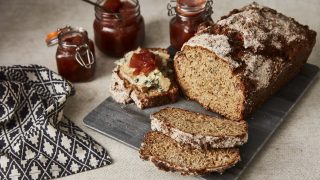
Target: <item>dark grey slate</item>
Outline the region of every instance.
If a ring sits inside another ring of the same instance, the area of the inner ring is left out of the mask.
[[[300,74],[291,81],[270,99],[250,117],[247,119],[249,126],[249,142],[240,148],[242,161],[232,168],[228,170],[222,175],[215,173],[200,177],[204,179],[215,179],[219,180],[226,179],[238,179],[264,145],[302,96],[311,85],[319,70],[319,68],[310,64],[306,64]],[[133,148],[138,150],[143,139],[144,133],[150,130],[150,124],[149,115],[154,112],[166,107],[177,107],[211,115],[218,115],[204,109],[196,102],[186,100],[181,98],[177,103],[143,110],[138,109],[134,104],[122,105],[114,102],[110,96],[84,118],[84,122],[87,126],[100,132],[107,136],[123,143]]]

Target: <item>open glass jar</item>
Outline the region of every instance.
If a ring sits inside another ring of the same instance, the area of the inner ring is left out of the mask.
[[[58,44],[56,55],[56,60],[58,72],[61,76],[72,82],[83,82],[92,80],[94,76],[95,70],[95,54],[93,41],[88,38],[87,32],[82,28],[72,28],[69,26],[58,30],[52,34],[48,35],[47,41],[47,45],[50,46]]]
[[[191,38],[196,32],[200,24],[208,24],[212,22],[211,13],[212,15],[212,0],[171,0],[167,7],[169,16],[174,16],[170,22],[170,42],[172,47],[177,50],[180,50],[183,44]]]
[[[142,45],[144,41],[145,35],[145,29],[144,20],[140,13],[140,6],[138,0],[121,0],[120,3],[121,3],[117,11],[113,13],[104,11],[104,10],[98,7],[95,7],[95,19],[93,24],[94,30],[94,37],[95,43],[99,50],[108,55],[114,57],[122,57],[125,53],[135,49]],[[104,5],[106,1],[102,0],[98,0],[97,3]]]

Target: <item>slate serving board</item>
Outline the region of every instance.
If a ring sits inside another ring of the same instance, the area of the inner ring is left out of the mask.
[[[272,97],[250,117],[247,119],[249,126],[249,142],[240,148],[242,161],[232,168],[228,170],[222,175],[215,173],[199,177],[205,179],[214,179],[218,180],[227,179],[238,179],[267,141],[289,113],[313,82],[319,70],[318,67],[310,64],[306,64],[300,74],[291,81],[277,93]],[[214,113],[207,111],[195,102],[186,100],[181,98],[177,103],[143,110],[137,108],[134,104],[126,105],[122,105],[114,102],[110,96],[84,118],[84,122],[87,126],[100,132],[137,150],[138,150],[143,139],[144,133],[150,130],[150,124],[149,115],[154,112],[166,107],[177,107],[216,116]]]

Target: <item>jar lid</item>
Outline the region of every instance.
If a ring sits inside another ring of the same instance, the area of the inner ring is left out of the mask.
[[[172,0],[168,3],[167,7],[168,11],[168,16],[171,16],[176,15],[177,12],[182,15],[184,15],[188,16],[198,14],[205,11],[206,13],[206,14],[210,15],[214,12],[212,10],[213,0]]]
[[[188,9],[189,8],[204,9],[206,4],[207,0],[177,0],[176,2],[179,7]]]
[[[84,28],[80,27],[78,28],[71,28],[70,30],[62,31],[58,34],[58,43],[65,48],[75,48],[87,43],[88,37],[87,31]]]
[[[46,41],[45,39],[47,46],[52,46],[58,44],[58,38],[59,34],[61,34],[63,32],[67,32],[72,30],[74,29],[70,26],[68,25],[62,28],[58,28],[56,31],[50,32],[52,33],[47,34]]]

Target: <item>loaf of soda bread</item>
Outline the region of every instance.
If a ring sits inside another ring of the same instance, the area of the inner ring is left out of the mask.
[[[311,52],[316,40],[316,32],[310,29],[306,26],[300,24],[292,18],[286,16],[270,8],[258,5],[256,2],[242,8],[231,11],[229,15],[223,17],[213,25],[206,28],[202,28],[200,32],[183,45],[181,51],[177,53],[174,59],[174,67],[176,72],[177,80],[184,94],[190,99],[198,101],[205,108],[216,112],[232,120],[241,120],[251,113],[292,78],[298,74],[306,62]]]

